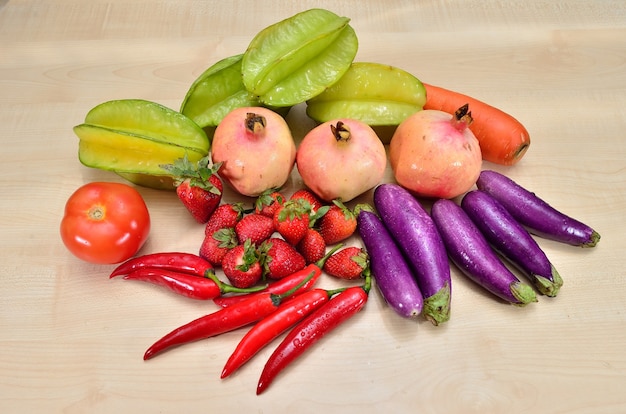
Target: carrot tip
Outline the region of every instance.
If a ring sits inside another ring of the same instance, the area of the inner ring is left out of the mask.
[[[529,143],[525,143],[521,145],[520,146],[515,152],[513,156],[513,159],[521,159],[525,153],[528,149],[530,145]]]

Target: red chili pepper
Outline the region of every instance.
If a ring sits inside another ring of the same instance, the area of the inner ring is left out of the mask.
[[[318,280],[322,273],[322,268],[324,263],[333,253],[341,248],[343,244],[337,244],[321,259],[318,262],[309,264],[305,268],[277,281],[270,283],[263,292],[239,295],[216,297],[213,301],[219,306],[226,308],[249,297],[267,292],[277,294],[281,294],[300,284],[314,271],[314,276],[297,291],[293,294],[296,295],[309,290]]]
[[[303,269],[288,276],[267,285],[265,289],[259,292],[228,296],[220,296],[213,299],[214,303],[223,308],[227,308],[253,297],[269,293],[279,295],[299,285],[302,286],[293,295],[297,295],[310,289],[317,281],[322,273],[321,270],[314,265],[309,265]],[[313,276],[306,283],[302,284],[303,281],[309,277],[313,272]]]
[[[362,309],[366,303],[371,284],[369,272],[366,268],[366,281],[364,285],[350,287],[333,297],[326,303],[314,311],[292,329],[271,355],[264,367],[257,386],[257,395],[262,393],[272,382],[279,373],[320,339]]]
[[[212,270],[213,266],[208,261],[197,255],[189,253],[177,252],[165,252],[163,253],[157,253],[149,254],[132,258],[121,264],[111,272],[110,278],[120,275],[124,275],[141,268],[157,268],[181,272],[182,273],[194,274],[200,276],[204,276],[207,270]]]
[[[220,281],[212,270],[207,271],[204,277],[192,274],[187,274],[161,268],[139,268],[124,276],[124,280],[138,280],[147,282],[164,287],[175,293],[194,299],[201,300],[208,300],[213,299],[227,293],[244,293],[257,292],[266,288],[266,286],[261,286],[245,289],[236,287]]]
[[[330,291],[322,289],[315,289],[303,293],[281,304],[277,310],[261,320],[249,330],[239,343],[234,351],[226,363],[221,374],[221,378],[225,378],[252,358],[255,354],[290,327],[327,302],[335,294],[343,290],[341,289]]]
[[[295,288],[280,295],[269,293],[264,293],[260,295],[251,297],[237,304],[227,308],[223,308],[213,313],[198,318],[172,331],[153,344],[144,354],[144,360],[148,360],[171,347],[214,336],[231,331],[259,320],[275,311],[282,302],[301,287],[297,285]],[[305,279],[304,283],[309,279]]]

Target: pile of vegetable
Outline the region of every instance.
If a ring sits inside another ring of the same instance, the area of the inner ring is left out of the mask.
[[[535,238],[546,238],[576,246],[594,247],[601,237],[594,229],[553,208],[546,201],[499,172],[483,169],[483,160],[505,166],[519,162],[530,146],[529,134],[519,121],[502,111],[468,96],[426,84],[402,69],[376,63],[354,62],[359,42],[348,19],[322,9],[310,9],[268,27],[254,37],[246,51],[213,64],[193,82],[178,112],[149,101],[134,99],[105,102],[92,109],[74,130],[79,138],[79,160],[86,166],[110,170],[134,184],[160,189],[173,189],[191,216],[205,228],[197,252],[161,252],[136,256],[149,234],[150,219],[146,205],[136,189],[120,183],[90,183],[70,197],[60,229],[64,243],[77,257],[95,263],[118,264],[109,277],[150,283],[195,300],[212,300],[219,309],[170,331],[144,351],[146,361],[174,347],[248,327],[220,375],[222,379],[231,375],[279,336],[288,331],[269,358],[259,378],[257,393],[262,393],[285,368],[321,338],[363,309],[374,285],[392,310],[403,318],[423,317],[438,326],[450,320],[453,285],[451,265],[503,302],[521,307],[538,300],[538,295],[556,297],[564,281]],[[319,123],[296,145],[284,116],[297,104],[306,104],[306,114]],[[303,180],[303,187],[288,195],[283,188],[296,167]],[[387,163],[386,143],[396,183],[381,183]],[[248,201],[232,202],[223,199],[226,184]],[[341,285],[328,290],[317,286],[325,274]],[[373,202],[348,204],[371,189]],[[392,127],[390,138],[379,131]],[[344,245],[358,239],[362,245]]]
[[[221,308],[171,331],[147,349],[143,359],[148,360],[173,347],[252,325],[226,364],[221,376],[226,378],[282,333],[290,330],[268,361],[259,381],[257,392],[262,392],[282,369],[327,333],[355,314],[365,306],[371,286],[369,256],[363,248],[342,244],[356,232],[357,216],[339,200],[325,204],[307,189],[301,189],[287,198],[277,190],[258,196],[254,208],[245,210],[240,203],[222,203],[210,216],[205,225],[205,238],[197,254],[178,252],[155,253],[134,257],[117,266],[109,276],[155,284],[175,293],[197,300],[212,300]],[[323,273],[345,281],[345,286],[329,290],[315,287]],[[220,241],[226,233],[238,241],[229,246],[222,246]],[[229,282],[223,282],[215,275],[218,268],[222,269]],[[293,214],[282,214],[292,208]],[[300,231],[302,218],[304,231]]]

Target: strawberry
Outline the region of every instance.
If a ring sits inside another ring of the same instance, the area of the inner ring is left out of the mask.
[[[284,240],[278,237],[272,237],[264,242],[259,249],[261,253],[264,270],[264,275],[272,279],[280,279],[300,270],[306,266],[305,258],[290,244]]]
[[[206,223],[211,215],[220,203],[222,197],[223,185],[221,180],[217,174],[220,164],[209,166],[209,160],[208,156],[201,159],[194,165],[186,156],[176,160],[173,164],[163,165],[162,167],[170,172],[174,178],[174,183],[177,195],[184,205],[198,223]]]
[[[206,234],[199,250],[199,255],[216,267],[221,265],[223,259],[227,252],[238,244],[234,229],[230,227],[224,227],[224,228],[217,230],[210,234]]]
[[[215,231],[226,228],[233,228],[244,215],[244,210],[243,203],[228,203],[219,205],[207,221],[205,229],[205,235],[212,235]]]
[[[244,244],[240,244],[227,251],[224,257],[221,265],[225,275],[233,286],[240,288],[247,288],[255,285],[262,277],[263,271],[256,248],[248,238]]]
[[[249,238],[254,245],[258,246],[273,234],[275,230],[273,219],[263,215],[255,213],[251,213],[243,217],[235,226],[235,231],[240,244],[245,242]]]
[[[275,230],[282,235],[285,240],[294,246],[303,238],[309,226],[310,219],[309,215],[310,211],[310,206],[307,201],[301,200],[289,200],[274,213],[273,221]]]
[[[324,264],[323,269],[326,273],[337,278],[350,280],[359,278],[364,270],[369,266],[369,257],[365,250],[359,247],[349,246],[339,250],[328,258]]]
[[[324,239],[327,245],[331,245],[344,240],[353,235],[357,226],[357,219],[354,213],[338,199],[336,199],[325,214],[319,219],[318,229],[321,235]]]
[[[255,212],[269,217],[273,217],[274,213],[286,200],[283,194],[279,191],[275,189],[269,189],[264,192],[256,199],[255,206]]]
[[[291,195],[289,199],[292,200],[302,199],[308,202],[310,206],[311,212],[314,213],[323,206],[323,202],[322,202],[317,195],[308,189],[304,188],[305,189],[300,189],[296,191]]]
[[[304,237],[300,240],[296,246],[296,250],[304,256],[306,263],[314,263],[320,260],[325,254],[326,248],[326,244],[323,238],[315,228],[308,228]]]

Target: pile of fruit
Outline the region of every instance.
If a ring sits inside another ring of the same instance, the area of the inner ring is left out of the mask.
[[[112,171],[134,184],[160,189],[173,189],[196,221],[204,226],[204,237],[195,253],[165,252],[135,256],[147,238],[151,222],[145,204],[134,187],[115,183],[88,183],[69,199],[60,229],[67,248],[82,259],[96,263],[119,263],[110,276],[149,282],[196,300],[213,300],[220,309],[167,333],[143,354],[147,360],[172,347],[251,325],[222,371],[224,379],[281,334],[290,330],[266,363],[256,393],[264,391],[282,369],[323,336],[365,307],[371,286],[376,286],[389,306],[401,317],[413,318],[422,315],[437,326],[450,319],[451,283],[450,263],[502,301],[520,306],[537,301],[537,293],[555,297],[564,281],[531,234],[582,247],[594,247],[601,236],[590,227],[558,211],[531,192],[496,171],[483,170],[483,161],[512,166],[524,156],[530,144],[528,132],[519,121],[502,111],[470,97],[427,84],[402,69],[378,63],[354,62],[359,41],[348,19],[322,9],[310,9],[268,27],[255,35],[245,52],[222,60],[209,67],[190,87],[178,112],[149,101],[133,99],[105,102],[89,111],[83,124],[76,126],[80,161],[87,166]],[[307,115],[319,123],[296,145],[285,117],[291,107],[305,103]],[[342,280],[345,286],[330,290],[314,287],[323,273]],[[282,189],[296,167],[305,187],[287,195]],[[229,186],[250,203],[223,200],[224,184]],[[373,203],[349,206],[350,201],[373,189]],[[388,161],[396,183],[381,183]],[[504,261],[516,267],[529,281],[523,283]],[[361,238],[362,246],[342,244],[354,236]],[[420,198],[432,200],[430,211],[425,209]],[[387,128],[394,130],[389,139],[379,132]],[[226,280],[219,279],[215,269],[221,269]]]

